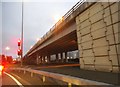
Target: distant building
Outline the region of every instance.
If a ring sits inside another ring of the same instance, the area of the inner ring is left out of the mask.
[[[13,58],[11,57],[13,56],[6,56],[3,54],[1,55],[0,56],[0,61],[2,64],[5,63],[12,63]]]

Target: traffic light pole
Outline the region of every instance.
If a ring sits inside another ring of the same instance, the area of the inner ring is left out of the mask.
[[[22,24],[21,37],[21,66],[23,66],[23,27],[24,29],[23,24],[23,0],[22,1]]]

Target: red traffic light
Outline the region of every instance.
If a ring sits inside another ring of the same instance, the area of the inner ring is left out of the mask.
[[[18,49],[18,55],[21,55],[21,49]]]
[[[19,38],[18,42],[18,46],[22,45],[21,44],[21,40]]]

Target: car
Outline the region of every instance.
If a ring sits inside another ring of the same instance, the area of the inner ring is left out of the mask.
[[[3,72],[4,66],[0,64],[0,78]]]
[[[0,65],[0,72],[2,72],[4,68],[4,66],[2,65]]]

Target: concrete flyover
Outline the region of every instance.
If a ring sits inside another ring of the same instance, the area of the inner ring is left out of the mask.
[[[31,59],[34,63],[36,60],[38,64],[39,63],[51,62],[51,55],[56,55],[56,62],[60,60],[62,62],[66,62],[67,60],[67,52],[77,50],[79,51],[80,68],[83,69],[96,70],[100,71],[119,72],[120,70],[120,54],[118,51],[118,46],[120,46],[120,43],[118,39],[120,32],[118,29],[118,25],[120,24],[120,19],[118,18],[120,13],[119,2],[89,2],[81,1],[83,2],[79,2],[71,9],[51,28],[49,32],[48,32],[28,51],[24,57],[24,61]],[[62,54],[61,55],[60,59],[58,54]],[[63,58],[63,54],[64,52],[64,56]]]

